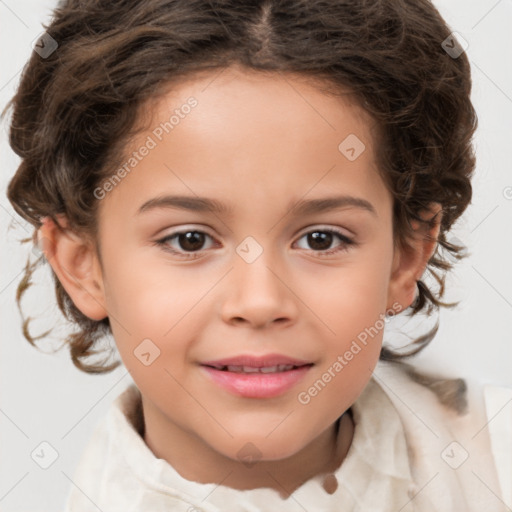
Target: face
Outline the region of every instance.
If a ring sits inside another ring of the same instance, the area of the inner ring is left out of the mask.
[[[147,434],[153,437],[153,445],[194,445],[194,449],[238,460],[247,449],[260,459],[270,461],[292,456],[326,432],[363,390],[380,355],[385,313],[395,313],[410,304],[410,288],[398,284],[399,258],[393,247],[392,198],[377,172],[370,118],[351,99],[328,96],[303,78],[289,74],[268,75],[231,68],[222,72],[182,82],[155,105],[148,129],[131,142],[124,171],[98,189],[102,265],[95,293],[104,308],[88,316],[110,317],[114,338],[124,363],[142,393]],[[418,267],[407,266],[408,277]]]

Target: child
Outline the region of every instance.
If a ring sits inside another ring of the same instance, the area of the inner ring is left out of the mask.
[[[67,339],[73,363],[82,370],[99,374],[120,365],[90,360],[103,336],[112,334],[121,358],[135,382],[116,399],[105,421],[98,425],[75,474],[66,509],[70,511],[295,511],[504,511],[483,412],[462,381],[425,377],[401,360],[421,350],[434,336],[437,328],[419,337],[405,355],[382,346],[384,327],[395,316],[443,307],[444,273],[462,248],[448,242],[445,236],[470,203],[475,159],[471,142],[476,125],[468,60],[448,27],[428,0],[225,1],[157,0],[114,2],[68,0],[60,3],[23,74],[14,104],[9,143],[23,160],[7,191],[15,211],[35,226],[35,236],[53,270],[58,303],[64,315],[80,329]],[[441,287],[435,292],[421,278],[427,269]],[[28,264],[25,284],[36,266]]]

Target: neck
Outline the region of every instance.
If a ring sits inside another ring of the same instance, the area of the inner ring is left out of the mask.
[[[283,498],[287,497],[308,480],[318,475],[327,475],[339,468],[347,453],[352,441],[354,428],[351,413],[347,412],[336,422],[301,450],[289,457],[277,460],[260,460],[250,464],[224,456],[205,443],[191,432],[184,432],[176,426],[168,422],[154,421],[160,419],[149,403],[143,403],[145,425],[144,440],[153,453],[159,458],[166,460],[183,478],[200,483],[215,483],[241,490],[247,490],[261,488],[271,488],[277,491]],[[332,488],[332,479],[328,485]]]

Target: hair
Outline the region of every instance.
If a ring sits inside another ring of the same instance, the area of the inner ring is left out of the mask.
[[[374,146],[378,170],[393,198],[393,236],[396,247],[406,247],[414,233],[411,221],[426,222],[420,214],[434,201],[443,206],[438,242],[426,268],[438,284],[437,290],[430,289],[422,279],[417,281],[417,297],[408,309],[411,316],[423,310],[430,316],[432,310],[459,304],[442,302],[446,274],[457,260],[464,258],[463,247],[449,242],[445,236],[469,204],[472,196],[471,177],[476,163],[471,139],[477,126],[477,117],[470,100],[471,84],[470,66],[465,52],[454,58],[442,46],[452,32],[430,0],[126,0],[71,0],[60,2],[45,30],[59,45],[46,59],[34,51],[23,70],[18,89],[1,116],[13,107],[8,142],[22,161],[8,186],[7,197],[18,214],[34,226],[33,243],[44,216],[58,224],[56,214],[64,214],[72,230],[96,238],[98,232],[97,201],[92,191],[123,162],[123,150],[135,132],[141,108],[186,77],[238,65],[247,70],[297,74],[324,84],[334,94],[349,90],[379,127]],[[52,270],[58,306],[66,319],[80,328],[66,339],[74,365],[87,373],[109,372],[121,364],[86,363],[102,337],[111,333],[109,318],[94,322],[78,310]],[[437,332],[439,324],[412,342],[406,352],[382,348],[381,359],[401,360],[424,349]],[[31,344],[44,335],[33,338],[28,331],[29,318],[24,320],[20,300],[31,283],[31,275],[44,256],[31,263],[29,258],[16,297],[22,318],[23,334]]]

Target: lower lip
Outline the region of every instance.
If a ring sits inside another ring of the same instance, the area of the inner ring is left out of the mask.
[[[293,370],[271,373],[240,373],[218,370],[211,367],[202,366],[206,373],[210,376],[212,380],[231,393],[241,396],[251,398],[271,398],[282,394],[301,381],[312,366],[303,366]]]

